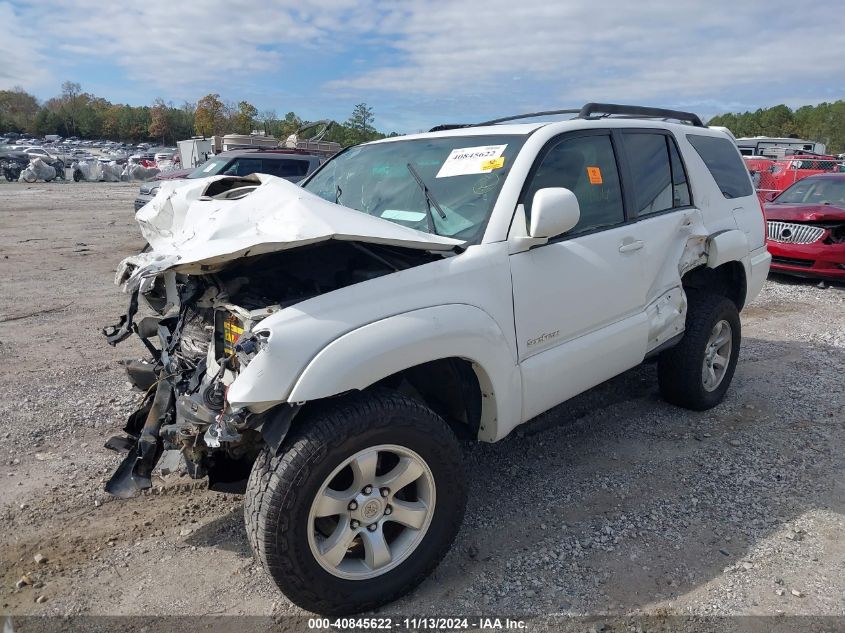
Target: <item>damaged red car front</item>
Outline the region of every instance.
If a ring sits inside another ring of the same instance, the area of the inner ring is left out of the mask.
[[[816,175],[800,180],[765,205],[764,209],[767,222],[767,247],[772,256],[771,271],[806,277],[845,280],[845,173]]]

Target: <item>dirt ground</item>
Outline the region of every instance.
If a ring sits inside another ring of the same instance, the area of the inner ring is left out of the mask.
[[[471,494],[466,520],[454,548],[432,577],[409,596],[381,610],[387,614],[534,614],[829,615],[845,626],[845,387],[845,289],[778,277],[743,313],[743,348],[737,373],[725,403],[710,412],[695,413],[672,407],[658,399],[654,364],[639,367],[542,416],[496,445],[469,445],[464,449]],[[300,612],[277,591],[251,556],[243,528],[241,497],[207,491],[204,484],[174,474],[158,479],[151,493],[129,501],[112,500],[101,489],[120,459],[102,447],[105,439],[119,431],[139,396],[126,383],[119,360],[144,355],[141,344],[132,340],[112,349],[99,332],[123,314],[127,297],[112,283],[115,264],[143,246],[131,209],[137,184],[72,183],[0,184],[0,394],[0,614],[77,614],[230,614],[281,615]]]

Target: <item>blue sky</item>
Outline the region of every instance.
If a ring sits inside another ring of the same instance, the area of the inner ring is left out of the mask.
[[[838,1],[802,3],[778,0],[712,0],[708,2],[606,0],[602,2],[531,0],[370,0],[267,0],[262,3],[228,0],[112,2],[73,0],[27,3],[0,0],[0,60],[0,90],[18,85],[44,100],[58,93],[63,80],[79,81],[83,89],[114,102],[149,105],[156,96],[178,104],[217,92],[227,101],[248,100],[260,110],[296,111],[301,117],[346,119],[356,103],[366,101],[375,111],[377,129],[411,133],[445,121],[477,121],[518,112],[579,106],[588,101],[613,101],[689,109],[704,116],[785,103],[791,107],[845,98],[845,12]]]

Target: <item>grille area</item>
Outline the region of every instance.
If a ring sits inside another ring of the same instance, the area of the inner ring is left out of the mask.
[[[807,267],[808,268],[812,266],[814,262],[812,260],[808,260],[795,258],[791,258],[776,256],[772,256],[772,264],[777,264],[793,266]]]
[[[825,234],[825,229],[821,227],[809,225],[776,221],[767,221],[767,235],[770,240],[784,243],[801,244],[808,244],[819,240]]]

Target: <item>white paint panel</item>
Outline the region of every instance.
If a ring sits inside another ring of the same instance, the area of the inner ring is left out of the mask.
[[[639,313],[629,318],[573,340],[525,360],[522,364],[523,384],[523,417],[526,421],[568,399],[640,363],[645,355],[649,326],[645,313]]]
[[[125,289],[129,292],[143,283],[146,288],[155,276],[167,270],[186,273],[207,272],[242,257],[285,250],[332,239],[357,241],[429,250],[449,250],[464,242],[413,229],[327,201],[283,179],[263,174],[255,174],[248,178],[218,177],[178,183],[163,182],[157,196],[139,211],[136,218],[152,251],[124,259],[118,267],[118,282],[126,281]],[[211,184],[227,179],[233,181],[254,180],[258,187],[241,199],[220,199],[207,197],[206,192]]]

